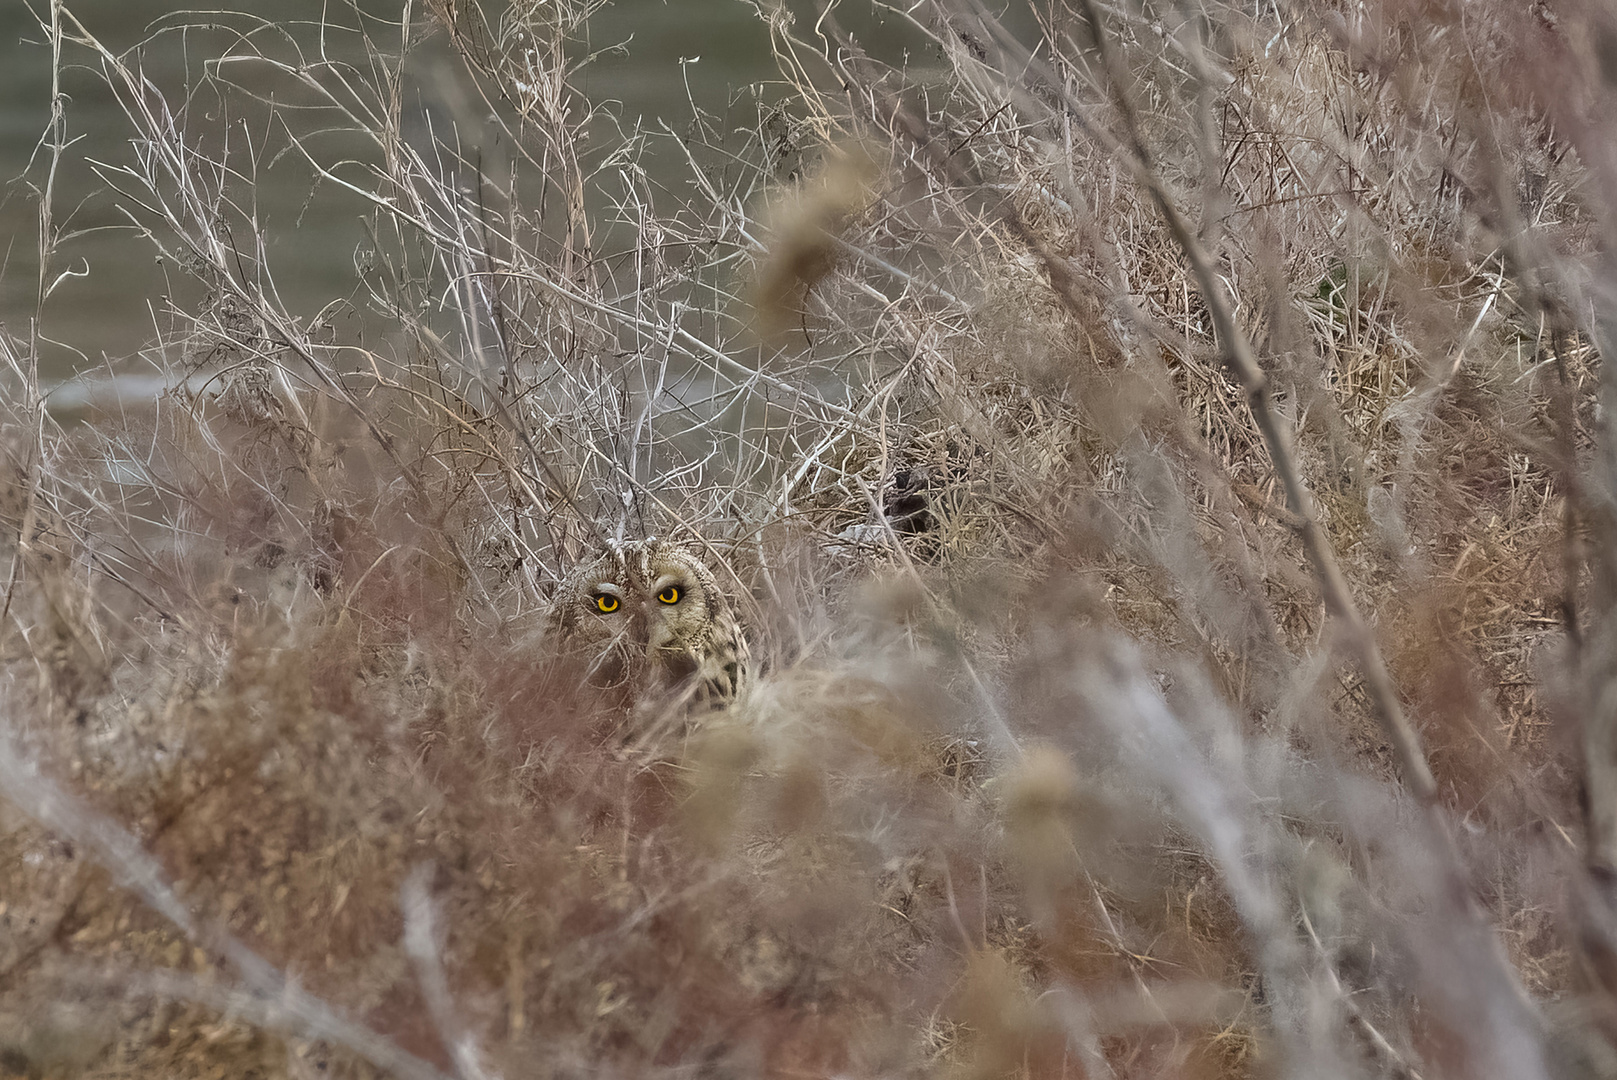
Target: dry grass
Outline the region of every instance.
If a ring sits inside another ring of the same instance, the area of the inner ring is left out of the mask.
[[[0,336],[0,565],[7,567],[0,635],[0,1075],[57,1076],[1392,1076],[1617,1076],[1616,483],[1600,366],[1612,280],[1599,249],[1614,195],[1605,14],[1598,9],[1038,4],[1039,40],[1018,40],[971,0],[877,7],[925,45],[896,67],[823,19],[764,2],[786,94],[739,133],[700,113],[686,132],[626,130],[573,90],[592,7],[574,0],[497,9],[435,2],[403,33],[338,11],[320,32],[216,12],[190,86],[158,86],[56,2],[40,12],[59,62],[96,69],[128,115],[129,155],[98,165],[111,201],[190,285],[148,349],[112,363],[72,423],[61,408],[90,385],[40,386],[35,333]],[[586,685],[542,633],[551,586],[604,539],[656,533],[701,542],[746,615],[758,671],[737,704],[658,740],[630,731],[631,705]],[[256,171],[289,154],[373,208],[352,294],[318,313],[286,310],[251,196]],[[454,126],[422,129],[402,90],[428,38],[453,51]],[[71,150],[55,117],[31,173],[41,211],[40,304],[58,285],[55,169]],[[663,191],[642,167],[651,152],[686,162],[688,184]],[[333,60],[326,44],[365,33],[366,66]]]

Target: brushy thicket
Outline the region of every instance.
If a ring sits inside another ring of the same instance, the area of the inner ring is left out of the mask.
[[[972,0],[881,7],[931,48],[899,63],[867,54],[830,13],[760,3],[782,70],[742,130],[703,113],[685,130],[628,129],[574,91],[597,4],[428,2],[403,29],[339,10],[317,29],[216,12],[154,30],[193,52],[190,85],[158,85],[54,1],[39,10],[59,66],[90,65],[129,119],[130,154],[98,166],[110,199],[192,290],[161,317],[162,339],[109,367],[113,395],[70,424],[37,379],[37,332],[10,326],[3,352],[0,667],[0,1075],[52,1076],[1488,1076],[1617,1077],[1617,467],[1598,375],[1614,281],[1598,250],[1617,198],[1613,19],[1576,1],[1285,6],[1052,0],[1015,36]],[[758,670],[735,705],[652,739],[557,656],[542,614],[556,580],[606,539],[657,534],[701,543],[746,616]],[[252,202],[256,170],[289,155],[372,207],[352,293],[320,312],[287,310]],[[31,177],[41,208],[40,304],[63,274],[53,180],[69,146],[61,94]],[[453,84],[454,124],[416,115],[417,81]],[[685,182],[664,190],[642,168],[650,153],[685,162]],[[341,63],[323,50],[359,35],[368,64]],[[418,61],[426,47],[452,52],[457,71]]]

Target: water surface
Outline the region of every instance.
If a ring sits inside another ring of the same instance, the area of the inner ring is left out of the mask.
[[[0,179],[13,180],[0,207],[0,317],[15,334],[39,334],[45,382],[104,366],[176,331],[164,297],[196,302],[196,286],[134,229],[94,161],[115,165],[130,160],[130,128],[111,92],[88,64],[87,50],[69,49],[63,74],[69,145],[56,171],[54,203],[58,222],[69,228],[46,277],[57,283],[40,311],[38,188],[46,179],[48,154],[40,142],[47,125],[51,81],[50,48],[27,6],[14,0],[0,8]],[[775,77],[766,30],[751,4],[734,0],[615,0],[591,21],[589,45],[606,51],[576,79],[577,88],[612,111],[617,126],[690,123],[692,102],[718,115],[733,113],[738,88]],[[253,208],[267,241],[268,263],[287,308],[307,320],[329,303],[354,293],[356,252],[366,247],[365,202],[330,185],[317,185],[305,162],[286,156],[260,165]],[[69,6],[86,28],[115,53],[139,56],[143,70],[176,106],[200,80],[203,62],[240,46],[236,30],[168,30],[188,21],[246,27],[246,21],[206,13],[180,14],[162,0],[83,0]],[[408,131],[445,133],[468,108],[467,85],[439,37],[419,49],[410,64],[405,111]],[[399,37],[383,20],[397,21],[402,5],[363,0],[359,8],[310,0],[263,0],[237,9],[277,19],[308,49],[319,48],[322,9],[344,27],[364,26],[385,48],[397,49]],[[249,109],[228,115],[216,96],[203,92],[193,99],[189,128],[216,138],[227,130],[238,147],[251,138],[274,148],[278,140]],[[360,34],[332,32],[323,37],[328,54],[356,65],[369,63]],[[247,82],[284,95],[286,85],[235,64],[229,71]],[[328,160],[367,151],[357,140],[350,152],[336,133],[319,144]],[[648,164],[674,185],[684,160]],[[583,153],[605,154],[608,139]]]

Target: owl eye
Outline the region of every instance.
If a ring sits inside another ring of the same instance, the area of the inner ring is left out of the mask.
[[[680,591],[676,586],[670,585],[661,590],[657,595],[657,599],[662,603],[671,605],[677,603],[681,597]]]
[[[594,596],[594,603],[598,611],[605,614],[614,613],[620,606],[620,600],[616,597],[609,594],[598,594]]]

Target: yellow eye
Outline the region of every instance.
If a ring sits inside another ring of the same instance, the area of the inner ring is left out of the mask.
[[[671,585],[666,587],[657,594],[657,599],[662,603],[671,605],[677,603],[682,595],[676,586]]]
[[[618,598],[608,594],[597,594],[594,598],[595,606],[599,612],[608,614],[616,611],[620,607],[620,602]]]

